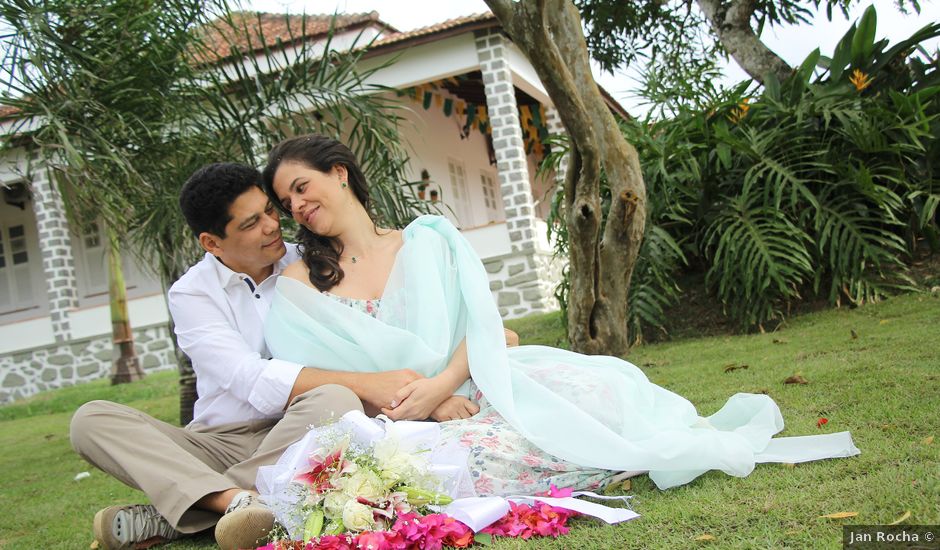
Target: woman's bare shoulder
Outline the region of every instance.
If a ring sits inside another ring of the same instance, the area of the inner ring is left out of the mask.
[[[286,267],[280,275],[283,276],[298,280],[310,286],[309,275],[309,270],[303,260],[296,260]]]

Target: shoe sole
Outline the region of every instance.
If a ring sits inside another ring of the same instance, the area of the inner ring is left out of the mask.
[[[216,526],[215,535],[217,543],[222,550],[255,549],[259,540],[263,542],[274,525],[274,515],[269,509],[260,508],[248,508],[230,513],[222,518]]]
[[[94,517],[93,522],[93,529],[95,541],[99,543],[100,550],[145,550],[152,547],[169,541],[165,538],[159,536],[135,543],[126,544],[113,537],[110,524],[114,518],[114,514],[108,514],[108,518],[105,517],[110,508],[106,508],[97,512]]]

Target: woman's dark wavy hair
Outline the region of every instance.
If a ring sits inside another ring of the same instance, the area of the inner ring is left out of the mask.
[[[286,211],[273,189],[274,176],[281,163],[287,161],[298,162],[310,168],[326,173],[339,164],[346,168],[349,187],[371,217],[369,192],[366,180],[353,153],[342,143],[334,139],[320,135],[311,134],[286,139],[275,146],[269,153],[267,163],[262,173],[262,188],[279,210],[290,216],[292,212]],[[316,234],[302,225],[296,236],[302,259],[309,270],[309,280],[320,291],[328,290],[338,284],[345,276],[338,260],[344,248],[337,239]]]

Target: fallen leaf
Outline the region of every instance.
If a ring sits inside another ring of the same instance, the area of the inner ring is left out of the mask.
[[[92,550],[97,550],[99,547],[99,542],[96,540],[95,540],[90,544],[89,549]]]
[[[632,488],[632,480],[628,478],[622,482],[621,489],[623,491],[627,492],[631,490]]]
[[[850,330],[851,338],[853,339],[857,339],[858,337],[858,333],[853,329]]]
[[[730,364],[724,367],[724,372],[727,373],[740,369],[745,369],[745,370],[749,368],[749,366],[745,364],[743,365],[737,366],[734,364]]]
[[[934,440],[934,436],[927,436],[922,442],[923,444],[928,446],[932,444]]]
[[[829,422],[827,418],[823,417],[822,417],[817,420],[817,427],[820,428],[825,425]]]
[[[827,514],[819,516],[819,518],[834,519],[843,519],[855,517],[859,515],[859,512],[838,512],[836,513]]]
[[[788,343],[788,341],[784,339],[776,339],[776,338],[772,340],[772,343],[777,344],[783,344]]]
[[[760,388],[756,393],[767,395],[769,394],[769,389],[765,388]]]
[[[883,319],[879,321],[879,325],[884,325],[889,323],[889,320],[887,319]]]
[[[802,385],[809,384],[807,380],[799,374],[794,375],[789,377],[784,380],[784,384],[798,384]]]
[[[911,515],[911,511],[906,511],[905,513],[893,522],[892,522],[887,525],[897,525],[908,519]]]
[[[708,541],[713,541],[717,538],[709,534],[704,534],[695,538],[694,540],[703,542]]]

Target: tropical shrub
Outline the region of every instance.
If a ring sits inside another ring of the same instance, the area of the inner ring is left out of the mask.
[[[905,268],[918,244],[926,241],[934,251],[940,247],[938,224],[940,149],[940,55],[926,52],[919,44],[940,34],[940,24],[930,24],[894,46],[875,38],[876,13],[872,7],[843,37],[830,58],[813,52],[785,82],[769,77],[761,90],[749,82],[704,98],[653,111],[671,116],[623,122],[623,131],[639,152],[648,192],[650,218],[647,235],[633,279],[630,328],[636,336],[643,325],[663,326],[662,308],[679,298],[674,281],[685,262],[705,270],[707,286],[724,305],[725,313],[744,327],[763,327],[769,322],[781,320],[792,303],[817,296],[834,304],[867,302],[910,284]],[[559,251],[564,252],[565,235],[558,234]]]

